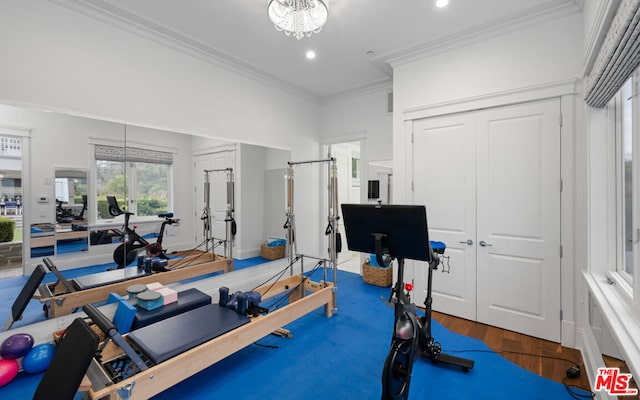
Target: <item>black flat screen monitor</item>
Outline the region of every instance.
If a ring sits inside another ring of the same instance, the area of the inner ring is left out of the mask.
[[[369,180],[368,183],[368,199],[377,199],[380,197],[379,193],[380,181],[378,180]]]
[[[342,204],[342,213],[347,240],[348,248],[354,251],[376,254],[376,246],[375,234],[382,234],[381,242],[384,254],[388,254],[397,259],[410,259],[431,262],[431,255],[425,207],[412,205],[378,205]]]

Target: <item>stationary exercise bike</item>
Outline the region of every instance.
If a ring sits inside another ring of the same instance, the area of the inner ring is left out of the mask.
[[[440,256],[444,254],[446,247],[445,243],[429,241],[426,217],[426,210],[424,206],[361,205],[343,204],[342,209],[349,249],[374,254],[379,265],[388,267],[395,257],[398,263],[396,282],[391,291],[389,302],[394,304],[394,323],[390,348],[384,364],[382,378],[382,400],[393,400],[408,399],[413,364],[418,353],[436,363],[448,364],[459,367],[466,372],[474,367],[474,361],[441,353],[441,345],[434,340],[431,331],[432,297],[432,273],[440,263]],[[411,302],[410,293],[413,289],[412,283],[404,283],[404,259],[424,261],[428,263],[428,282],[424,316],[418,316],[416,305]]]
[[[137,226],[129,227],[129,217],[134,214],[120,208],[115,197],[116,196],[107,196],[108,207],[110,215],[115,217],[123,214],[125,215],[124,232],[113,230],[121,237],[122,243],[114,250],[113,257],[114,261],[117,265],[117,269],[123,268],[136,260],[140,252],[144,249],[147,256],[153,258],[158,257],[162,259],[168,259],[166,252],[162,247],[162,243],[166,225],[179,225],[179,219],[174,219],[171,212],[157,214],[159,218],[164,218],[159,234],[155,243],[151,243],[142,237],[135,231]]]

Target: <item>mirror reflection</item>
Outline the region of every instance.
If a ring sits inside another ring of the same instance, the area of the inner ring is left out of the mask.
[[[382,204],[392,204],[392,181],[393,173],[391,160],[382,160],[378,161],[372,161],[368,163],[368,181],[367,196],[368,202],[379,202]]]
[[[124,226],[124,216],[109,214],[107,196],[115,196],[121,208],[133,213],[130,222],[141,236],[148,235],[150,242],[156,242],[163,220],[158,214],[170,212],[180,221],[180,225],[167,227],[162,246],[170,252],[190,251],[207,237],[202,216],[204,208],[204,171],[209,169],[232,168],[235,180],[234,195],[235,200],[234,211],[237,228],[233,246],[233,257],[240,260],[259,256],[261,243],[282,236],[284,182],[280,179],[268,185],[269,176],[282,177],[281,171],[291,159],[289,150],[224,141],[213,138],[50,112],[0,105],[0,120],[5,126],[30,127],[25,133],[31,156],[22,167],[29,169],[29,180],[22,183],[30,199],[20,202],[30,228],[23,230],[30,246],[19,274],[29,275],[45,256],[52,257],[60,270],[112,262],[114,252],[120,243],[110,234]],[[210,193],[211,228],[213,239],[225,239],[225,212],[227,208],[227,175],[223,173],[211,174]],[[17,213],[8,197],[2,212],[12,217]],[[61,143],[66,144],[64,153],[51,152]],[[91,237],[93,232],[107,235]]]
[[[88,176],[87,169],[56,168],[55,173],[54,192],[56,208],[56,227],[55,231],[56,243],[56,254],[61,255],[76,252],[88,250],[88,228],[87,224],[88,204]]]

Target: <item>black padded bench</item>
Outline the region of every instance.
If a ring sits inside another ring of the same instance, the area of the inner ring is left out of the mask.
[[[144,271],[144,269],[139,269],[136,267],[128,267],[130,268],[117,269],[88,275],[80,276],[74,279],[74,281],[80,290],[83,290],[121,282],[135,278],[145,276],[151,274]]]
[[[210,304],[141,328],[130,333],[126,338],[131,342],[153,362],[158,364],[243,325],[251,321],[244,315],[239,314],[235,311],[217,304]]]

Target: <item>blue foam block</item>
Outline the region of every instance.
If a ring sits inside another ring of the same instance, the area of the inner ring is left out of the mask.
[[[121,296],[115,293],[110,293],[107,300],[107,304],[118,303],[117,309],[113,321],[119,333],[123,334],[129,332],[131,328],[136,312],[136,308],[130,303]]]

